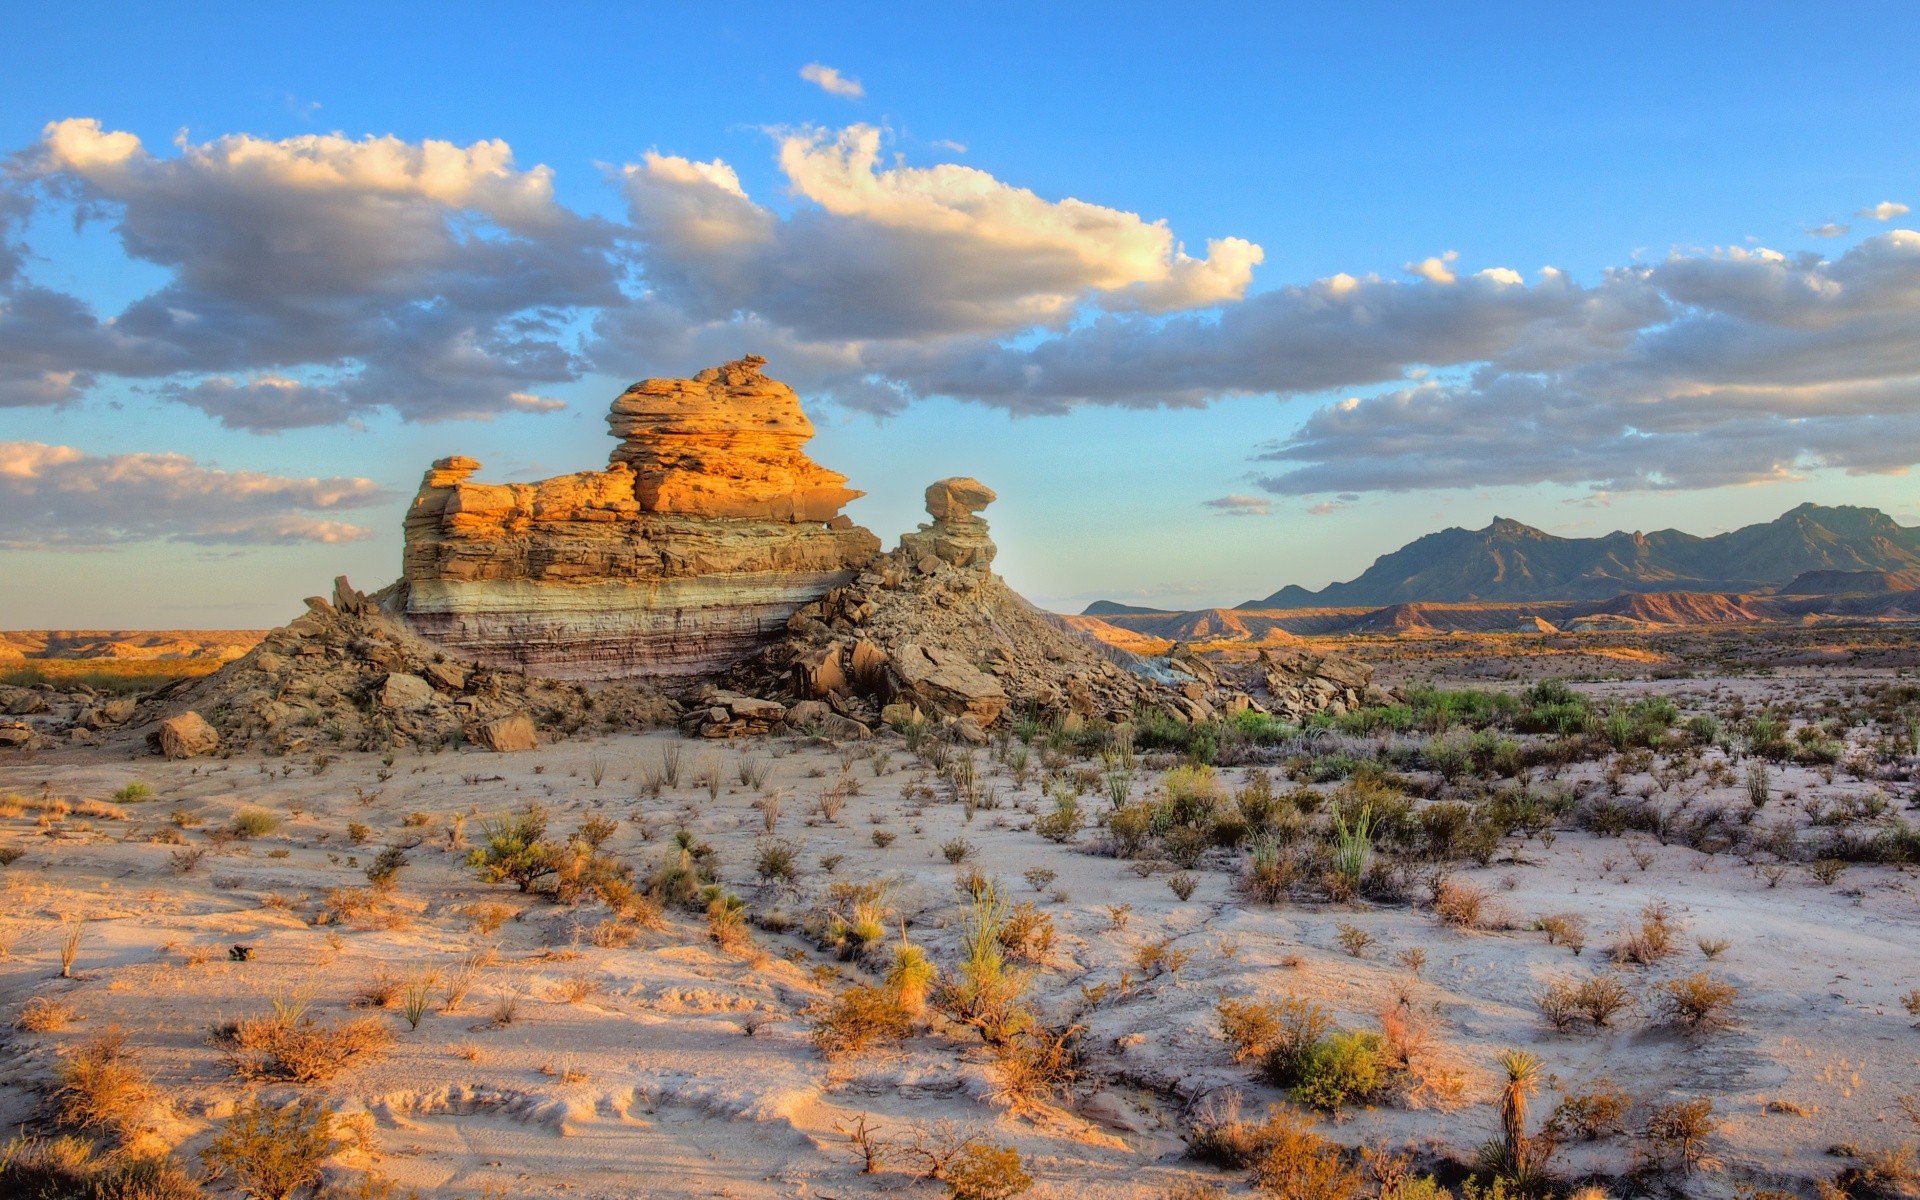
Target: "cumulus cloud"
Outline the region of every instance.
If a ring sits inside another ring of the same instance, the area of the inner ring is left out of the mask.
[[[1271,501],[1267,498],[1235,493],[1202,502],[1204,506],[1215,510],[1216,515],[1235,516],[1265,516],[1271,513]]]
[[[785,218],[751,200],[730,165],[651,153],[623,175],[649,289],[696,321],[727,319],[745,311],[812,341],[924,339],[969,334],[1003,335],[1064,324],[1088,301],[1111,309],[1159,312],[1216,304],[1242,296],[1263,251],[1237,237],[1210,241],[1204,259],[1188,255],[1164,223],[1072,199],[1051,201],[975,169],[951,164],[925,168],[880,165],[881,131],[857,124],[836,134],[809,130],[782,138],[777,156],[795,197],[809,203]]]
[[[1330,490],[1403,490],[1549,482],[1610,490],[1698,488],[1777,481],[1824,468],[1871,474],[1904,471],[1920,455],[1920,234],[1897,230],[1867,240],[1836,259],[1737,248],[1702,256],[1674,256],[1645,270],[1642,280],[1671,306],[1664,319],[1644,325],[1617,347],[1548,369],[1519,369],[1496,358],[1457,382],[1429,381],[1326,405],[1259,457],[1287,468],[1260,480],[1266,491],[1301,495]]]
[[[1842,223],[1830,222],[1808,228],[1805,232],[1810,236],[1824,238],[1833,238],[1845,236],[1849,233],[1851,228],[1848,224]]]
[[[827,94],[852,99],[862,98],[866,93],[859,80],[845,76],[836,69],[816,62],[804,66],[799,73],[802,79],[817,86]]]
[[[0,403],[59,403],[73,399],[101,375],[154,378],[261,372],[255,383],[225,397],[195,381],[171,390],[183,401],[216,405],[223,420],[248,429],[288,428],[385,406],[413,420],[482,415],[511,408],[510,395],[574,378],[582,368],[563,331],[571,311],[620,301],[611,229],[554,203],[550,170],[516,168],[505,142],[452,143],[319,134],[273,141],[236,134],[155,156],[135,137],[84,118],[50,123],[40,143],[14,159],[14,181],[112,222],[126,255],[169,271],[168,283],[107,318],[77,300],[0,274]],[[319,391],[283,388],[273,382],[277,372],[301,366],[329,368],[335,379]]]
[[[1906,204],[1890,201],[1883,201],[1875,205],[1859,210],[1855,216],[1885,222],[1907,214],[1912,210]]]
[[[87,548],[150,540],[213,544],[337,543],[372,537],[372,531],[322,514],[365,506],[386,499],[371,480],[355,478],[294,478],[247,471],[227,471],[204,466],[186,455],[142,453],[96,456],[71,447],[32,442],[0,442],[0,546],[11,548]]]

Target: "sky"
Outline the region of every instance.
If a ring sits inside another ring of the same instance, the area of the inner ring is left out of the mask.
[[[868,493],[847,511],[889,543],[919,521],[927,482],[972,474],[1000,493],[988,517],[1008,582],[1042,604],[1073,612],[1100,598],[1189,609],[1344,579],[1421,533],[1509,516],[1566,536],[1675,527],[1704,535],[1771,518],[1804,501],[1871,505],[1920,525],[1920,169],[1920,75],[1910,63],[1920,10],[1896,4],[946,6],[574,4],[40,5],[0,5],[0,628],[255,628],[283,622],[340,573],[369,589],[397,577],[405,506],[432,458],[470,454],[487,480],[524,481],[605,464],[607,404],[629,383],[757,354],[799,391],[819,431],[808,451]]]

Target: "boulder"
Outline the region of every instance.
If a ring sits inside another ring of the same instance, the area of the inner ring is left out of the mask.
[[[467,730],[469,739],[488,750],[501,753],[532,750],[538,745],[535,727],[530,717],[524,714],[514,714],[474,725]]]
[[[381,707],[398,712],[413,711],[428,706],[435,698],[436,694],[432,685],[419,676],[406,673],[388,673],[375,698]]]
[[[456,692],[464,690],[468,677],[468,672],[457,664],[446,662],[431,662],[422,667],[422,676],[435,687],[443,691]]]
[[[105,702],[100,709],[101,715],[105,722],[116,725],[124,723],[133,716],[138,706],[138,700],[131,698],[119,698]]]
[[[784,719],[789,726],[796,729],[812,727],[823,727],[827,717],[835,715],[825,702],[817,700],[804,700],[793,705],[786,710]]]
[[[891,662],[902,692],[924,711],[950,717],[971,717],[983,727],[991,725],[1007,705],[1007,693],[993,676],[979,670],[951,652],[909,641],[897,648]]]
[[[186,759],[213,753],[219,748],[219,735],[196,711],[187,711],[162,722],[155,735],[160,752],[168,759]]]

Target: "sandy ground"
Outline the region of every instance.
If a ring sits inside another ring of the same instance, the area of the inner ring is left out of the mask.
[[[35,1117],[58,1050],[117,1023],[170,1102],[159,1133],[189,1155],[247,1091],[206,1036],[216,1022],[261,1014],[274,999],[307,994],[318,1017],[376,1014],[396,1035],[391,1052],[313,1088],[263,1087],[268,1096],[316,1095],[371,1120],[366,1146],[340,1159],[342,1169],[374,1168],[423,1196],[843,1196],[941,1190],[903,1173],[861,1176],[838,1129],[862,1114],[889,1132],[948,1119],[1020,1150],[1041,1197],[1154,1196],[1190,1172],[1244,1191],[1242,1179],[1182,1159],[1183,1111],[1195,1101],[1237,1087],[1252,1110],[1283,1097],[1232,1062],[1213,1013],[1217,999],[1300,994],[1330,1006],[1347,1029],[1377,1029],[1381,1011],[1405,1004],[1431,1029],[1435,1077],[1458,1076],[1458,1094],[1345,1112],[1322,1129],[1349,1144],[1380,1142],[1465,1161],[1493,1132],[1494,1057],[1507,1046],[1533,1050],[1553,1074],[1536,1112],[1604,1075],[1635,1097],[1637,1116],[1670,1099],[1709,1096],[1724,1123],[1709,1145],[1724,1167],[1687,1185],[1695,1195],[1733,1195],[1732,1184],[1832,1176],[1836,1142],[1871,1148],[1912,1137],[1895,1099],[1920,1090],[1920,1036],[1900,997],[1920,983],[1920,901],[1910,869],[1859,865],[1825,886],[1797,867],[1774,881],[1735,857],[1560,828],[1457,875],[1488,888],[1511,929],[1464,931],[1442,926],[1423,905],[1248,905],[1231,888],[1240,855],[1216,850],[1189,901],[1131,863],[1042,839],[1030,829],[1042,798],[975,750],[998,804],[971,819],[893,735],[845,749],[847,776],[860,784],[833,822],[810,810],[843,769],[843,748],[789,741],[709,745],[662,733],[568,742],[521,754],[342,755],[330,761],[251,758],[173,763],[103,750],[68,750],[0,760],[0,793],[22,798],[0,823],[0,841],[25,853],[0,871],[0,1011],[10,1020],[33,995],[67,1000],[81,1018],[63,1033],[13,1032],[0,1079],[0,1120],[14,1127]],[[809,1043],[803,1009],[864,974],[794,933],[755,932],[757,951],[724,953],[688,915],[621,948],[593,943],[604,907],[570,908],[479,882],[464,860],[481,820],[535,800],[562,835],[595,814],[619,822],[606,848],[645,874],[680,828],[715,846],[725,881],[758,911],[802,912],[835,880],[897,879],[894,905],[938,963],[954,962],[962,902],[941,844],[964,837],[975,865],[1054,918],[1057,945],[1031,989],[1044,1016],[1083,1015],[1087,1061],[1073,1100],[1022,1110],[999,1103],[979,1040],[940,1032],[856,1057],[828,1061]],[[1630,973],[1636,988],[1710,967],[1740,989],[1731,1028],[1692,1037],[1632,1016],[1599,1033],[1554,1033],[1532,1000],[1548,979],[1597,971],[1614,931],[1657,897],[1686,923],[1680,956]],[[435,1008],[411,1031],[397,1010],[352,1007],[377,974],[454,976],[470,955],[489,956],[458,1012]],[[737,761],[771,756],[765,791],[783,796],[778,835],[805,845],[797,895],[754,880],[760,792],[737,781]],[[366,885],[363,870],[383,844],[409,847],[389,920],[319,922],[327,889]],[[1844,687],[1864,677],[1825,675],[1582,685],[1595,692],[1704,697]],[[1788,767],[1776,775],[1779,814],[1815,794],[1834,801],[1877,785]],[[1623,1173],[1645,1148],[1629,1137],[1566,1148],[1560,1170]],[[1579,958],[1524,927],[1538,914],[1585,914],[1592,943]],[[251,806],[282,818],[272,833],[215,847],[205,834]],[[1135,963],[1141,946],[1164,937],[1191,956],[1178,973],[1148,977]],[[681,784],[649,797],[641,783],[671,745],[686,757]],[[63,920],[86,920],[72,979],[57,977]],[[1745,803],[1738,780],[1699,792],[1692,803]],[[207,854],[186,874],[174,870],[174,836]],[[1359,958],[1340,946],[1343,923],[1374,936]],[[152,798],[117,806],[107,798],[137,780]],[[1711,965],[1694,948],[1696,937],[1731,943]],[[489,1020],[504,995],[519,999],[511,1025]],[[711,763],[723,774],[717,797],[694,779]],[[1057,873],[1044,892],[1022,880],[1033,867]],[[1413,947],[1427,956],[1417,978],[1398,960]]]

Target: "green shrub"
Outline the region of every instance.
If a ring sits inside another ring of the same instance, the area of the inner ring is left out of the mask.
[[[481,824],[481,844],[469,854],[469,864],[488,882],[512,881],[522,893],[539,890],[544,881],[558,873],[561,863],[561,847],[546,838],[547,813],[540,805],[530,804],[519,816],[504,815]]]
[[[249,806],[241,809],[231,818],[228,829],[237,838],[248,839],[264,836],[273,832],[281,826],[280,818],[261,808]]]
[[[1378,1092],[1386,1082],[1382,1041],[1378,1034],[1362,1032],[1340,1032],[1321,1040],[1295,1069],[1294,1097],[1301,1105],[1332,1112],[1347,1103],[1364,1100]]]

